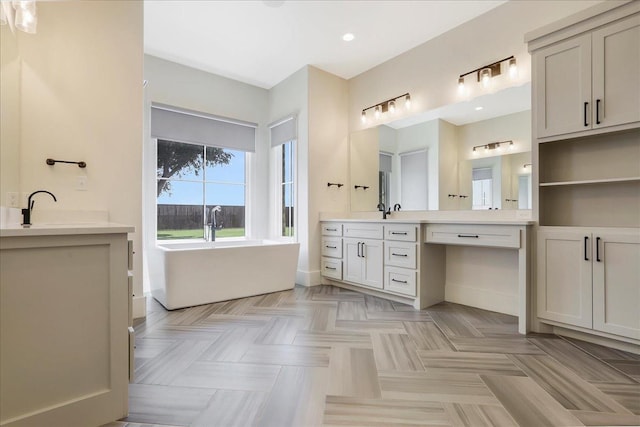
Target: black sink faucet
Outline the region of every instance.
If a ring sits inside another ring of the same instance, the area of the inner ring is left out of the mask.
[[[390,214],[390,207],[388,212],[385,208],[385,207],[384,203],[380,203],[377,205],[377,209],[383,213],[383,219],[387,219],[387,215]]]
[[[30,218],[31,212],[34,206],[35,202],[32,198],[35,194],[40,193],[46,193],[50,195],[56,203],[57,200],[54,194],[48,191],[44,190],[37,190],[30,194],[28,198],[27,208],[22,209],[23,221],[22,226],[31,226]]]

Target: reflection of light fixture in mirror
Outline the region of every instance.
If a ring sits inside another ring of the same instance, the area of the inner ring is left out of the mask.
[[[10,24],[12,31],[14,27],[24,32],[35,35],[37,27],[37,17],[36,4],[35,0],[21,0],[23,1],[14,0],[12,1],[2,1],[0,5],[0,20],[3,25]]]
[[[509,75],[512,79],[516,77],[517,77],[517,68],[515,56],[509,60]]]
[[[509,147],[508,145],[509,150],[513,150],[514,148],[514,143],[513,141],[509,141]]]
[[[510,73],[516,73],[516,61],[514,55],[508,57],[487,65],[485,65],[476,69],[459,75],[458,82],[458,87],[461,92],[464,85],[464,77],[477,72],[477,81],[482,83],[484,87],[487,87],[491,78],[501,74],[501,67],[502,63],[508,61],[510,75],[512,78],[516,76]]]
[[[502,145],[505,144],[509,143],[508,147],[513,149],[514,144],[512,140],[507,140],[505,141],[493,142],[491,143],[479,145],[473,147],[472,152],[475,155],[479,154],[478,153],[477,148],[484,148],[484,152],[485,154],[489,152],[489,150],[494,150],[501,151],[502,149]]]
[[[482,70],[481,69],[480,75],[483,87],[487,87],[488,86],[492,73],[490,68],[486,68]]]
[[[394,100],[390,100],[388,105],[388,109],[391,114],[395,113],[396,109],[395,102]]]
[[[397,111],[397,107],[396,102],[404,97],[405,103],[405,107],[409,110],[411,100],[409,92],[404,94],[394,97],[379,103],[366,108],[362,110],[361,117],[362,122],[366,124],[366,112],[371,109],[375,110],[374,111],[374,115],[375,119],[380,119],[383,113],[385,113],[388,111],[392,114]]]
[[[530,163],[526,163],[528,164],[524,164],[523,167],[525,169],[530,168],[528,167],[532,167],[532,164]]]

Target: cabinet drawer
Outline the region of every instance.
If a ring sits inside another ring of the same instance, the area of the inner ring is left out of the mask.
[[[342,280],[342,261],[338,259],[326,258],[322,258],[321,267],[321,274],[326,277],[331,278],[338,280]]]
[[[514,248],[520,248],[520,231],[518,227],[494,225],[475,225],[431,224],[425,228],[425,241],[428,243],[437,243],[459,245],[480,246]]]
[[[384,286],[386,290],[410,296],[416,296],[416,280],[417,272],[414,270],[392,267],[385,267],[385,281]]]
[[[342,258],[342,238],[334,238],[324,237],[322,240],[322,245],[321,254],[325,257]]]
[[[416,269],[417,247],[415,243],[389,241],[385,241],[385,265]]]
[[[343,230],[342,224],[338,223],[322,223],[321,228],[322,226],[321,234],[325,236],[342,236],[342,228]]]
[[[383,239],[383,225],[379,223],[345,223],[343,229],[343,235],[346,237],[364,238],[375,239]]]
[[[384,225],[384,236],[385,240],[406,241],[411,242],[415,242],[417,239],[417,232],[418,226],[414,225],[398,224],[394,224],[390,225]]]

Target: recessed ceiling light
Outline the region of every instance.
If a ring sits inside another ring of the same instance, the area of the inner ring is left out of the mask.
[[[343,40],[348,42],[354,40],[355,37],[354,34],[350,33],[347,33],[342,36],[342,38]]]
[[[479,106],[474,108],[476,109],[474,110],[479,111],[483,109],[483,107],[481,106]]]

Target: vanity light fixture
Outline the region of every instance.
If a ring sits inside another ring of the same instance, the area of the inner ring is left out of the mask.
[[[461,74],[458,79],[458,87],[461,92],[464,87],[464,77],[471,74],[476,73],[478,82],[482,82],[483,86],[487,87],[492,77],[501,75],[501,64],[508,61],[509,72],[511,77],[515,77],[517,70],[515,57],[513,56],[508,57],[465,73]]]
[[[37,29],[37,19],[36,0],[13,0],[12,2],[4,1],[0,2],[0,24],[4,25],[9,24],[13,32],[14,27],[26,33],[35,34]]]
[[[383,113],[389,112],[392,114],[397,111],[397,104],[396,102],[400,99],[404,98],[405,108],[410,110],[411,104],[411,98],[409,92],[401,95],[389,99],[374,105],[366,108],[362,110],[361,117],[362,122],[365,123],[367,122],[367,111],[373,109],[375,119],[380,119]]]
[[[484,153],[487,154],[490,150],[494,150],[501,151],[503,145],[507,145],[508,143],[508,148],[511,149],[513,148],[514,144],[512,140],[507,140],[505,141],[493,142],[491,143],[474,146],[472,150],[472,154],[477,155],[478,153],[478,148],[484,148]]]

